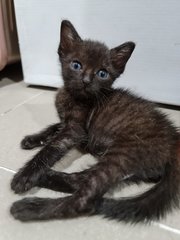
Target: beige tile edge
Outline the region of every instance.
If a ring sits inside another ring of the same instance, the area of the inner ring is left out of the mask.
[[[9,169],[5,167],[0,166],[0,169],[3,170],[13,173],[16,173],[16,171]]]
[[[156,222],[152,222],[152,225],[156,226],[167,231],[174,233],[178,235],[180,235],[180,230],[175,228],[170,227],[164,224]]]
[[[29,98],[18,104],[11,108],[0,114],[1,118],[2,117],[8,113],[15,110],[26,103],[32,100],[33,99],[38,97],[44,93],[44,91],[39,92],[38,94],[36,94]]]

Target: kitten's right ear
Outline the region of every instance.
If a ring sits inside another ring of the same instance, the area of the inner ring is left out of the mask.
[[[74,43],[82,41],[80,37],[74,27],[71,23],[71,22],[67,20],[63,20],[61,24],[60,37],[60,43],[58,51],[59,55],[62,56],[73,47]]]

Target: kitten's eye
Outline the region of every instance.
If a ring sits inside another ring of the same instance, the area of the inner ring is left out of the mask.
[[[109,75],[109,73],[105,70],[99,70],[97,73],[96,72],[97,76],[103,79],[107,79]]]
[[[71,68],[76,71],[79,71],[82,67],[81,63],[77,61],[72,61],[70,64]]]

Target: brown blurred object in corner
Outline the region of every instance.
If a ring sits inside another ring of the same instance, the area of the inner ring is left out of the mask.
[[[12,63],[13,63],[20,60],[20,56],[18,43],[18,39],[17,34],[15,17],[13,0],[0,0],[0,70],[2,70],[7,64]]]

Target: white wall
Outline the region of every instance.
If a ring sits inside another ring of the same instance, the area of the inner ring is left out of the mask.
[[[180,105],[180,6],[180,0],[88,0],[15,0],[15,6],[20,45],[25,79],[25,83],[52,86],[56,87],[62,85],[62,80],[60,76],[60,67],[58,61],[57,50],[59,39],[59,33],[60,23],[62,19],[69,19],[75,26],[82,37],[103,40],[110,48],[118,45],[125,41],[132,40],[136,42],[137,46],[123,76],[116,82],[115,86],[121,86],[128,87],[146,97],[155,101],[173,104]]]

